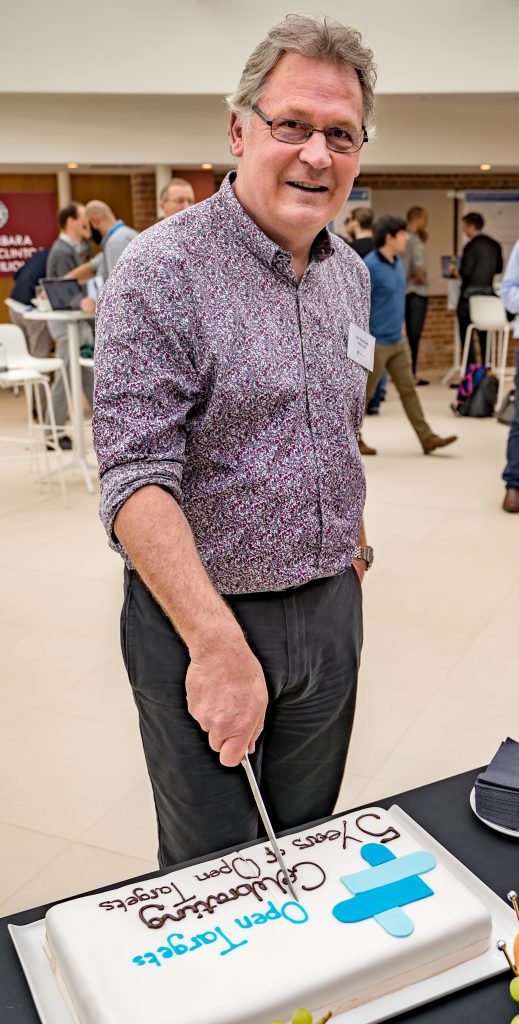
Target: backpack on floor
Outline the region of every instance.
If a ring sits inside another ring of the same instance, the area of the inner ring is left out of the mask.
[[[458,415],[476,417],[488,417],[493,415],[498,393],[498,382],[488,367],[473,363],[468,366],[465,374],[458,388],[456,402],[452,407],[454,412]]]

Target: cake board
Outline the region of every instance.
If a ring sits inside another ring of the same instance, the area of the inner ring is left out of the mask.
[[[487,886],[399,807],[395,804],[389,809],[396,822],[401,824],[419,845],[425,845],[450,872],[484,903],[492,917],[492,931],[489,949],[483,954],[471,960],[418,983],[406,987],[349,1011],[332,1017],[333,1024],[379,1024],[409,1010],[414,1009],[508,970],[504,956],[496,948],[497,939],[504,939],[512,946],[517,927],[515,912]],[[45,937],[45,921],[43,919],[24,926],[9,925],[8,929],[23,969],[42,1024],[75,1024],[62,996],[43,948]]]

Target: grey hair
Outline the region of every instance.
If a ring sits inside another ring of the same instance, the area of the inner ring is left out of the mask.
[[[179,186],[192,188],[192,184],[185,179],[180,177],[173,177],[162,189],[160,193],[160,200],[164,201],[167,199],[170,188]]]
[[[348,27],[328,17],[320,17],[304,14],[290,13],[283,21],[271,28],[266,37],[256,47],[248,59],[236,91],[225,98],[229,108],[246,122],[250,117],[251,109],[258,101],[269,77],[277,63],[285,53],[292,52],[338,66],[352,68],[357,74],[362,93],[364,124],[368,126],[373,116],[376,70],[372,51],[363,45],[361,34],[356,29]]]

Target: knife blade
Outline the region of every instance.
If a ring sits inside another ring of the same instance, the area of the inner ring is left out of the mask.
[[[241,762],[245,770],[255,801],[270,843],[279,865],[282,871],[289,891],[294,901],[299,902],[299,901],[292,884],[280,850],[270,821],[253,771],[247,754],[246,752]]]

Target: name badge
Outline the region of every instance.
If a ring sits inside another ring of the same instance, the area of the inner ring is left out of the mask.
[[[349,358],[361,365],[369,371],[373,371],[375,347],[375,337],[363,330],[355,324],[351,323],[349,329],[347,352]]]

